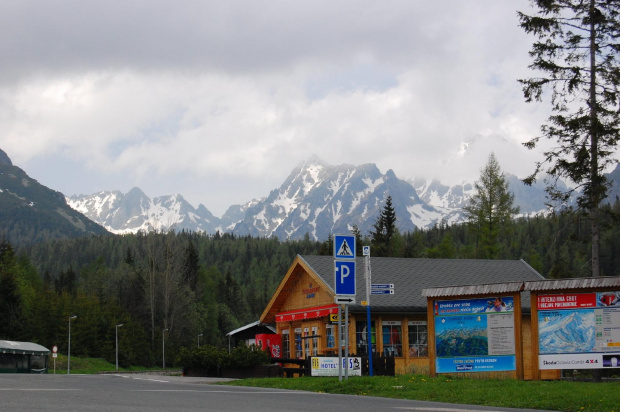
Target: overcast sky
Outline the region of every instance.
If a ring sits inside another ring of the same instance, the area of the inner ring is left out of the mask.
[[[493,150],[504,171],[523,177],[533,171],[538,152],[525,149],[521,144],[536,135],[549,113],[549,103],[525,104],[517,79],[530,76],[528,52],[533,40],[518,27],[517,10],[531,12],[527,0],[280,1],[24,0],[0,2],[0,146],[18,166],[41,183],[66,195],[90,194],[103,190],[127,191],[137,185],[150,197],[179,193],[196,207],[201,203],[219,217],[230,206],[268,195],[283,182],[295,166],[315,154],[332,165],[375,163],[383,173],[392,168],[401,180],[420,176],[450,184],[476,179]]]

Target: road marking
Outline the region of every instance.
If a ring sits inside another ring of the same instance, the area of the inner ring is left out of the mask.
[[[394,409],[409,410],[423,411],[440,412],[478,412],[482,411],[487,412],[501,412],[499,411],[488,410],[478,409],[467,409],[455,408],[421,407],[394,407]]]
[[[0,388],[0,391],[82,391],[82,389],[55,389],[35,388]]]
[[[296,394],[296,391],[261,391],[245,391],[223,390],[186,390],[182,389],[174,390],[161,390],[153,389],[151,390],[134,390],[134,392],[187,392],[210,393],[222,393],[245,394],[285,394],[289,393],[292,394]],[[308,394],[312,394],[310,391]]]

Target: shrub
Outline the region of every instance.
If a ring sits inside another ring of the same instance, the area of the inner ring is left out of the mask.
[[[194,348],[191,350],[182,347],[178,359],[178,363],[184,367],[192,369],[213,369],[224,365],[228,357],[228,353],[223,349],[219,349],[214,346],[206,345],[199,348]]]
[[[226,366],[236,368],[243,368],[269,364],[270,358],[268,353],[253,345],[249,346],[241,345],[232,350],[226,362]]]
[[[186,348],[181,348],[177,361],[183,367],[189,369],[215,369],[220,367],[243,368],[269,364],[269,354],[254,345],[249,346],[241,345],[233,349],[230,354],[224,349],[219,349],[213,346],[206,345],[199,348],[188,349]]]

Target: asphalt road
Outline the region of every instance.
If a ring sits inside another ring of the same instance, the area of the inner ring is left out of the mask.
[[[320,394],[311,392],[213,385],[214,379],[170,376],[118,374],[98,375],[58,375],[0,374],[0,411],[151,411],[253,411],[260,412],[293,411],[345,412],[412,411],[451,412],[474,411],[516,411],[512,409],[484,407],[359,396]]]

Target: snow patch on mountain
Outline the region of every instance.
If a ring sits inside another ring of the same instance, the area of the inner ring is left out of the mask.
[[[331,234],[348,232],[356,225],[363,235],[370,233],[385,204],[385,200],[390,194],[397,217],[397,226],[402,233],[421,228],[429,228],[437,224],[456,224],[466,221],[462,210],[475,190],[474,183],[466,182],[452,186],[443,185],[439,181],[417,178],[412,181],[400,180],[391,169],[383,175],[374,164],[332,166],[313,156],[296,167],[279,188],[275,189],[266,197],[252,200],[242,205],[231,205],[221,218],[214,217],[203,204],[194,209],[181,195],[163,196],[151,200],[137,187],[124,194],[118,191],[100,192],[92,195],[67,197],[67,204],[114,233],[133,233],[144,231],[188,230],[209,233],[223,232],[264,237],[276,236],[281,239],[299,239],[308,234],[312,239],[325,240]],[[510,190],[515,193],[515,201],[526,214],[536,213],[544,208],[544,190],[539,187],[525,187],[515,176],[507,175]]]

